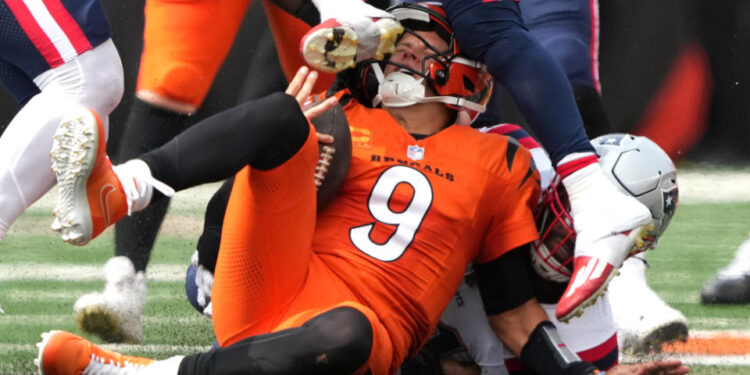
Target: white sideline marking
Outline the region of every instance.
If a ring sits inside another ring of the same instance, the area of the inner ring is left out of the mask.
[[[52,264],[26,263],[14,263],[12,264],[0,264],[0,281],[23,280],[48,280],[71,281],[89,281],[104,280],[104,265]],[[185,273],[188,266],[188,261],[183,265],[173,265],[155,264],[148,267],[147,272],[147,280],[154,281],[182,282],[185,278]]]
[[[678,169],[677,179],[679,186],[679,194],[680,204],[708,203],[731,202],[745,202],[750,201],[750,189],[746,189],[750,184],[750,172],[746,171],[722,171],[694,170],[682,172]]]
[[[687,365],[714,366],[750,366],[750,356],[744,355],[660,355],[644,356],[636,357],[621,353],[621,363],[636,363],[651,360],[659,360],[676,359],[681,361]]]

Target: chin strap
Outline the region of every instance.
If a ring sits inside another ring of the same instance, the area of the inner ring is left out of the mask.
[[[423,83],[424,78],[417,79],[410,73],[400,71],[391,73],[386,77],[382,78],[382,72],[378,67],[374,70],[380,82],[378,95],[384,106],[397,108],[401,107],[405,107],[420,103],[430,103],[437,102],[452,105],[461,108],[466,108],[474,111],[481,112],[485,111],[485,106],[468,100],[462,97],[446,96],[436,96],[426,97],[426,90]]]

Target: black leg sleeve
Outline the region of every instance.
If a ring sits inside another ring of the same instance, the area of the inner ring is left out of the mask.
[[[190,116],[159,108],[137,98],[132,104],[119,149],[116,160],[122,162],[159,147],[173,138],[190,125]],[[168,198],[155,202],[145,209],[123,219],[115,225],[115,256],[127,256],[134,264],[136,271],[142,271],[146,269],[154,242],[167,211],[169,203]]]
[[[350,374],[364,365],[369,358],[372,348],[373,331],[368,319],[358,310],[348,307],[340,307],[324,313],[310,320],[300,327],[262,335],[251,337],[227,347],[185,357],[180,364],[178,375],[244,375],[248,374],[259,375],[292,375],[323,375]]]
[[[309,133],[309,125],[295,99],[285,93],[276,93],[263,98],[247,102],[203,120],[158,149],[140,156],[149,166],[153,176],[177,190],[181,190],[205,183],[219,181],[232,176],[248,164],[259,169],[270,169],[280,165],[294,155],[302,147]]]
[[[614,129],[605,110],[601,95],[594,89],[590,87],[577,86],[573,86],[573,90],[576,102],[583,121],[584,126],[588,135],[592,139],[598,136],[614,132]]]
[[[126,216],[121,220],[115,224],[115,256],[125,256],[129,258],[133,264],[136,271],[145,271],[149,262],[151,252],[162,223],[166,215],[169,206],[170,200],[165,198],[154,202],[145,209],[137,212],[130,216]]]

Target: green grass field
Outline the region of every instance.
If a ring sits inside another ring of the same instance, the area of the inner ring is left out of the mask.
[[[48,228],[51,219],[48,208],[35,206],[16,223],[0,247],[0,304],[6,313],[0,316],[0,375],[35,374],[36,370],[33,362],[40,333],[53,329],[69,330],[80,334],[72,319],[72,304],[82,293],[102,289],[102,278],[84,278],[81,269],[90,271],[102,266],[112,254],[112,237],[110,231],[84,248],[63,244]],[[710,330],[750,330],[750,306],[706,307],[699,304],[699,293],[702,286],[718,269],[730,261],[737,246],[745,239],[750,226],[750,203],[681,204],[669,229],[662,239],[659,247],[648,255],[651,266],[648,276],[652,286],[663,298],[688,316],[691,329]],[[180,272],[187,266],[200,230],[202,212],[199,204],[182,206],[178,204],[173,208],[154,252],[150,270],[157,272],[149,280],[149,292],[144,321],[144,346],[115,345],[110,347],[132,354],[160,358],[200,350],[211,345],[214,340],[210,322],[194,311],[186,301]],[[750,374],[750,367],[728,366],[693,366],[693,374]]]

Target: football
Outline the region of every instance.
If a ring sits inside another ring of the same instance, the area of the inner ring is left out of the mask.
[[[311,120],[317,132],[331,135],[335,138],[332,144],[319,143],[319,156],[315,171],[315,180],[317,191],[317,208],[318,212],[324,209],[337,192],[346,177],[350,165],[352,149],[351,135],[348,122],[341,105],[337,104],[336,106]]]

